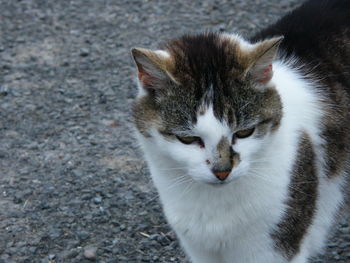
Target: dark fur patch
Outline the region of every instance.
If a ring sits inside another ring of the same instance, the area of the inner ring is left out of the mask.
[[[218,171],[231,171],[232,167],[238,165],[237,161],[238,162],[239,158],[238,154],[234,152],[229,141],[228,141],[226,137],[222,137],[217,146],[217,150],[216,159],[213,166],[213,170]]]
[[[247,129],[252,121],[271,119],[277,123],[281,120],[282,108],[279,95],[274,89],[256,89],[256,84],[250,77],[242,78],[248,64],[248,56],[239,47],[238,42],[223,35],[213,33],[185,36],[168,42],[163,48],[170,53],[172,66],[167,65],[167,70],[176,82],[171,81],[171,79],[163,80],[163,83],[158,83],[158,87],[154,88],[154,93],[148,95],[149,99],[136,102],[134,109],[134,115],[137,125],[142,129],[153,124],[154,122],[161,123],[161,132],[171,133],[190,130],[197,120],[197,115],[205,110],[205,105],[213,105],[214,114],[220,120],[224,120],[234,129]],[[157,114],[157,119],[153,114]]]
[[[135,124],[137,128],[142,135],[146,137],[150,137],[149,131],[151,127],[153,127],[161,131],[164,130],[164,129],[161,124],[162,123],[159,119],[158,110],[156,106],[153,101],[151,96],[145,96],[138,100],[138,102],[133,105],[133,115]]]
[[[350,0],[310,0],[283,18],[275,24],[264,30],[259,33],[251,39],[253,42],[277,36],[284,35],[284,40],[280,46],[280,52],[281,56],[287,57],[293,56],[297,57],[307,78],[315,78],[320,80],[319,90],[323,97],[327,114],[323,120],[323,129],[322,136],[325,141],[324,149],[326,154],[325,167],[329,178],[339,175],[345,169],[350,151],[350,102],[349,98],[350,94]]]
[[[276,248],[290,261],[298,252],[303,238],[312,222],[316,207],[316,202],[318,194],[318,179],[315,164],[315,154],[310,140],[307,134],[305,133],[300,137],[297,159],[294,165],[292,178],[289,187],[289,193],[287,201],[287,209],[284,216],[274,232],[271,235],[275,242]]]
[[[326,143],[324,147],[326,155],[325,162],[325,167],[327,175],[330,178],[341,175],[343,171],[349,172],[348,165],[350,150],[350,118],[349,114],[350,108],[350,101],[349,96],[346,92],[344,86],[339,83],[334,83],[329,87],[329,91],[327,100],[329,104],[333,104],[335,106],[328,109],[328,116],[324,119],[322,136]]]

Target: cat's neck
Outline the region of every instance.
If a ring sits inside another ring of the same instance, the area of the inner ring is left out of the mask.
[[[306,78],[296,65],[295,61],[287,61],[279,60],[273,64],[274,74],[272,80],[281,98],[283,107],[283,114],[281,132],[285,133],[288,137],[299,136],[298,131],[303,132],[307,132],[314,143],[318,144],[320,143],[319,139],[320,121],[324,111],[322,108],[323,104],[321,95],[317,90],[319,84],[318,80],[312,81],[312,78]]]

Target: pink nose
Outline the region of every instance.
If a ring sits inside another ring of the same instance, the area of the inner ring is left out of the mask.
[[[226,179],[230,173],[232,171],[222,171],[218,172],[214,172],[215,176],[220,180],[222,181]]]

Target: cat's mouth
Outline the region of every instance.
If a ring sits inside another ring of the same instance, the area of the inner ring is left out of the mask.
[[[237,173],[233,172],[232,173],[224,179],[226,180],[221,180],[216,177],[215,178],[211,178],[211,180],[208,180],[204,181],[205,184],[210,185],[214,187],[221,187],[229,184],[235,181],[239,178],[243,176],[243,174],[236,172]]]
[[[229,178],[225,179],[227,180],[221,180],[217,179],[209,181],[205,181],[205,183],[214,187],[220,187],[226,185],[227,185],[233,181],[233,179]]]

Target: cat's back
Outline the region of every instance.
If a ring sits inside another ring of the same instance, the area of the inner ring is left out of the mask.
[[[337,83],[344,85],[345,89],[350,93],[350,0],[309,0],[274,24],[255,35],[251,40],[256,41],[270,37],[284,35],[284,40],[280,47],[281,55],[287,58],[292,57],[297,58],[298,61],[308,66],[307,70],[318,76],[323,81],[330,85]]]

